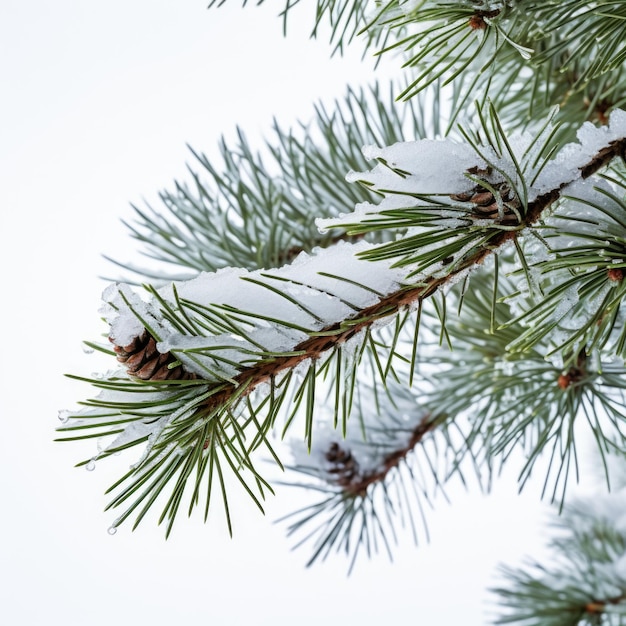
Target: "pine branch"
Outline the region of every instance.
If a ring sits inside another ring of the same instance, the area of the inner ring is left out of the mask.
[[[619,0],[597,2],[586,0],[549,0],[538,2],[527,0],[468,1],[462,0],[403,2],[399,0],[346,2],[337,0],[318,0],[315,7],[313,37],[323,21],[328,21],[335,52],[352,43],[356,35],[361,35],[365,50],[375,48],[378,55],[399,51],[406,77],[406,86],[400,92],[400,97],[410,99],[430,88],[435,80],[452,88],[452,123],[470,107],[473,100],[484,102],[488,98],[495,103],[503,120],[532,131],[536,120],[544,118],[556,105],[560,110],[559,138],[562,142],[571,141],[577,128],[586,120],[598,120],[605,124],[611,111],[624,106],[623,80],[626,32],[623,3]],[[301,2],[287,2],[282,14],[284,18]]]
[[[564,356],[548,361],[549,346],[541,343],[519,352],[513,347],[524,329],[510,321],[510,310],[503,296],[514,290],[497,266],[514,267],[509,255],[500,255],[472,276],[472,290],[455,288],[448,294],[449,306],[458,305],[458,313],[447,317],[446,332],[455,350],[436,350],[428,360],[431,371],[416,377],[416,384],[423,392],[424,407],[436,407],[445,414],[454,416],[458,427],[463,428],[465,445],[460,451],[459,462],[469,454],[495,476],[514,450],[522,452],[525,460],[518,476],[522,488],[532,476],[537,479],[537,463],[544,460],[540,471],[545,476],[543,494],[562,505],[570,478],[578,479],[578,459],[576,443],[580,438],[595,442],[600,460],[610,452],[619,451],[626,442],[624,403],[626,399],[626,367],[597,352],[590,356],[583,347],[569,364]],[[486,320],[491,320],[491,329],[486,329]]]
[[[572,506],[567,507],[562,517],[554,523],[554,537],[550,542],[550,561],[548,566],[534,561],[519,569],[504,567],[500,570],[507,585],[494,589],[502,609],[497,624],[517,624],[525,626],[580,626],[585,625],[620,626],[626,617],[626,575],[624,554],[626,550],[626,536],[623,525],[624,513],[624,489],[613,494],[582,499]]]
[[[441,276],[426,276],[415,284],[405,286],[401,289],[383,296],[374,304],[361,310],[352,318],[323,327],[315,335],[304,340],[292,348],[298,355],[279,358],[242,371],[235,379],[237,385],[244,384],[256,385],[266,381],[286,370],[292,369],[304,360],[320,358],[324,352],[348,340],[380,320],[397,314],[406,307],[413,306],[418,300],[423,300],[464,274],[470,269],[479,266],[490,255],[505,244],[515,239],[523,229],[537,222],[541,215],[561,197],[566,186],[579,176],[583,179],[587,178],[604,167],[614,158],[624,156],[626,148],[626,138],[611,140],[608,145],[604,146],[584,164],[579,166],[577,174],[570,174],[566,180],[561,181],[551,189],[540,194],[525,207],[523,222],[516,225],[516,230],[501,230],[496,228],[482,247],[456,264],[453,270]],[[372,250],[382,250],[384,246]],[[225,391],[224,400],[229,392]],[[368,255],[373,259],[379,257]],[[414,242],[413,247],[418,248]]]
[[[440,478],[445,468],[445,449],[450,447],[447,437],[439,428],[445,416],[431,416],[419,405],[419,396],[398,382],[389,381],[383,386],[379,381],[377,386],[361,388],[358,403],[344,433],[339,433],[323,421],[317,421],[313,445],[309,452],[298,440],[290,442],[295,465],[288,467],[301,479],[287,484],[321,493],[320,500],[279,520],[289,522],[288,534],[300,536],[299,546],[308,541],[313,544],[313,553],[308,566],[334,552],[344,551],[352,570],[360,553],[365,551],[369,557],[381,547],[391,559],[393,546],[397,541],[396,525],[409,526],[415,542],[428,536],[424,508],[443,487]],[[417,507],[419,516],[412,512]]]
[[[598,120],[605,124],[609,112],[624,105],[623,83],[625,24],[623,2],[602,2],[550,0],[546,2],[428,2],[410,3],[393,11],[384,12],[375,27],[396,33],[395,42],[390,34],[388,50],[403,49],[409,87],[401,93],[407,99],[427,88],[435,77],[453,89],[453,120],[468,108],[472,100],[484,101],[488,98],[495,103],[502,119],[519,127],[533,130],[536,120],[542,120],[554,106],[559,106],[560,141],[571,141],[576,130],[585,120]]]
[[[208,507],[211,478],[217,474],[223,487],[221,457],[241,481],[240,470],[250,472],[251,480],[262,491],[255,497],[248,482],[241,483],[257,501],[267,487],[252,465],[251,454],[261,446],[270,448],[266,435],[273,426],[292,382],[296,390],[292,417],[301,405],[305,408],[306,436],[310,446],[316,393],[317,371],[330,367],[331,359],[354,373],[343,389],[339,380],[336,394],[348,411],[358,360],[346,359],[346,348],[351,339],[377,356],[371,333],[375,326],[420,303],[480,265],[495,251],[516,240],[565,194],[571,181],[587,178],[625,151],[626,141],[622,118],[614,113],[609,129],[586,130],[582,145],[566,147],[558,157],[549,162],[540,158],[548,145],[521,142],[522,153],[513,150],[493,111],[482,129],[489,143],[483,146],[466,135],[473,149],[464,149],[450,140],[395,146],[379,154],[380,166],[370,174],[376,190],[387,198],[373,214],[383,214],[390,202],[396,210],[398,197],[420,207],[414,212],[415,225],[409,224],[405,213],[394,227],[413,232],[426,219],[426,226],[439,228],[451,241],[451,260],[431,257],[415,270],[403,262],[392,264],[384,244],[337,245],[272,272],[228,270],[159,289],[149,288],[150,298],[147,303],[126,287],[112,287],[106,295],[112,339],[119,355],[125,358],[138,338],[147,332],[162,355],[172,353],[175,359],[165,358],[165,369],[181,366],[196,379],[119,382],[118,378],[95,383],[112,393],[120,391],[132,428],[122,431],[121,440],[106,452],[145,441],[148,436],[154,453],[124,477],[133,481],[117,505],[142,487],[148,485],[121,520],[145,500],[140,520],[170,479],[177,475],[175,493],[163,511],[171,526],[190,475],[198,467],[193,503],[203,477],[209,475]],[[91,436],[119,433],[119,402],[108,395],[96,405],[103,408],[86,417],[76,413],[62,431],[95,429]],[[437,152],[457,178],[444,177],[442,190],[419,188],[419,167]],[[492,193],[495,213],[489,215],[475,194]],[[412,264],[421,240],[410,234],[407,252]],[[139,403],[130,397],[147,391],[160,399]],[[503,183],[517,201],[506,200],[510,214],[503,209]],[[303,371],[303,381],[294,383],[293,371]],[[160,475],[150,483],[146,482],[166,462]],[[256,394],[266,382],[270,394]],[[364,256],[377,261],[368,263],[356,257]],[[451,208],[458,219],[450,223]],[[420,204],[435,209],[430,215]],[[468,200],[457,197],[472,192]]]

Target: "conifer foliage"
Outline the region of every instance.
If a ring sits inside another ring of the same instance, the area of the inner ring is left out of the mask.
[[[616,1],[548,0],[305,0],[286,3],[282,16],[288,29],[291,13],[313,9],[312,36],[329,31],[332,51],[339,54],[349,45],[361,46],[365,54],[396,55],[404,70],[404,84],[349,86],[343,101],[315,106],[312,123],[290,130],[275,124],[273,138],[263,146],[250,146],[241,130],[234,145],[221,141],[219,164],[195,152],[197,173],[162,195],[160,208],[138,207],[128,229],[153,263],[149,268],[127,267],[128,282],[109,285],[103,296],[107,341],[89,345],[110,355],[115,371],[87,381],[98,391],[79,411],[65,413],[59,439],[105,438],[108,444],[84,464],[139,446],[139,458],[110,490],[115,529],[130,519],[136,527],[153,508],[169,534],[181,513],[200,508],[206,518],[220,499],[229,529],[233,523],[229,502],[239,487],[261,510],[274,482],[265,473],[268,458],[284,472],[283,481],[311,492],[311,505],[286,517],[287,531],[310,549],[309,564],[344,551],[352,568],[359,554],[393,550],[397,533],[408,530],[418,542],[427,539],[426,505],[449,482],[473,474],[479,487],[487,487],[500,467],[520,452],[525,460],[519,471],[520,485],[540,478],[559,515],[552,563],[504,569],[507,585],[494,591],[501,606],[499,622],[529,625],[626,624],[626,532],[623,489],[611,494],[626,461],[626,2]],[[567,499],[567,484],[578,477],[578,459],[591,443],[607,478],[593,504]]]

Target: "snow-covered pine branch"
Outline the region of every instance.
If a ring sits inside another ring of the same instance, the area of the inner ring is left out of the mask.
[[[426,250],[417,235],[407,234],[390,244],[342,243],[310,255],[303,253],[293,263],[274,270],[225,269],[184,282],[174,282],[153,292],[147,303],[125,285],[111,286],[103,296],[108,305],[103,311],[110,326],[110,339],[115,345],[124,349],[147,330],[157,341],[159,353],[174,352],[186,370],[207,381],[226,382],[252,389],[304,361],[319,358],[326,351],[435,292],[481,263],[485,257],[522,233],[540,218],[543,212],[567,192],[568,185],[580,179],[586,179],[626,150],[626,113],[614,111],[609,127],[585,126],[579,135],[581,143],[566,145],[552,161],[542,162],[530,137],[520,139],[517,151],[509,145],[499,153],[493,145],[475,149],[450,140],[409,142],[370,152],[382,163],[365,176],[374,189],[385,196],[381,204],[361,207],[356,214],[318,222],[324,228],[341,226],[354,229],[356,223],[366,229],[395,210],[419,207],[413,225],[400,218],[399,228],[417,228],[422,224],[439,235],[436,249],[456,250],[441,261],[435,257],[421,264],[413,256]],[[472,194],[461,203],[455,198],[473,191],[478,179],[484,182],[483,194],[505,182],[517,201],[514,225],[507,220],[505,201],[492,194],[493,215],[485,213]],[[410,263],[394,263],[402,254],[383,254],[407,239]],[[385,228],[395,227],[393,216],[385,221]],[[363,264],[360,256],[376,261]]]
[[[337,53],[356,39],[377,54],[399,53],[404,80],[390,87],[388,102],[376,86],[369,94],[353,91],[330,111],[318,104],[315,123],[285,133],[275,122],[276,138],[264,146],[268,159],[251,148],[240,131],[235,145],[221,141],[222,167],[196,152],[202,174],[192,173],[192,183],[160,196],[166,212],[138,209],[129,229],[148,257],[175,269],[124,267],[157,282],[142,292],[125,283],[111,286],[104,295],[110,343],[89,345],[107,353],[119,369],[87,380],[100,392],[79,411],[62,412],[62,440],[102,437],[110,443],[82,463],[89,469],[100,459],[143,443],[143,454],[113,486],[110,506],[122,510],[110,532],[133,515],[137,526],[158,501],[169,534],[181,507],[203,507],[205,519],[221,496],[229,529],[231,485],[239,485],[259,508],[272,488],[255,466],[258,456],[270,456],[281,469],[275,434],[296,438],[293,470],[307,488],[323,494],[321,500],[289,516],[289,532],[313,540],[313,562],[341,548],[353,562],[359,551],[392,550],[397,525],[407,522],[415,539],[427,536],[423,505],[469,462],[481,485],[488,485],[503,464],[521,451],[519,482],[545,478],[543,493],[563,506],[569,477],[579,478],[580,441],[592,440],[609,485],[608,456],[614,453],[623,464],[626,445],[626,169],[625,61],[626,3],[620,0],[318,0],[311,2],[314,36],[328,35]],[[554,543],[562,562],[509,573],[510,586],[497,592],[511,610],[500,622],[534,625],[623,624],[623,519],[604,515],[606,500],[597,498],[563,520],[572,521],[572,538]],[[307,2],[287,2],[281,13],[284,21]],[[361,149],[379,164],[367,173]]]
[[[272,270],[225,269],[147,291],[146,299],[126,285],[112,285],[105,293],[105,315],[118,359],[127,364],[129,377],[120,372],[94,383],[105,390],[85,412],[70,413],[63,431],[72,431],[69,437],[116,435],[114,440],[97,458],[145,441],[146,453],[124,478],[131,484],[112,501],[114,507],[123,504],[161,468],[157,477],[114,524],[118,525],[140,506],[137,523],[166,484],[178,471],[175,493],[162,513],[171,527],[188,480],[195,474],[193,493],[197,494],[204,476],[221,476],[221,457],[242,482],[241,473],[249,470],[250,478],[244,484],[259,506],[267,485],[254,468],[251,455],[257,447],[271,448],[267,436],[294,383],[294,407],[305,406],[307,445],[312,443],[316,375],[334,358],[341,372],[355,368],[354,343],[363,347],[374,329],[444,288],[465,277],[495,251],[520,238],[576,181],[588,178],[624,152],[626,144],[626,114],[616,110],[608,127],[585,126],[579,134],[580,143],[566,146],[550,161],[540,158],[550,137],[549,128],[535,140],[525,136],[507,140],[493,115],[491,128],[483,130],[493,140],[487,145],[461,144],[452,140],[410,142],[368,152],[381,162],[371,173],[352,177],[369,181],[373,190],[385,196],[380,204],[360,207],[355,214],[321,224],[326,227],[349,224],[351,228],[383,228],[400,231],[397,239],[387,244],[341,243],[309,254],[303,253],[291,264]],[[350,384],[338,376],[336,398],[350,396]],[[351,404],[344,401],[344,421]]]
[[[292,463],[288,468],[302,479],[288,485],[311,490],[320,496],[316,502],[283,518],[288,524],[288,535],[313,543],[313,553],[308,565],[339,550],[343,551],[350,560],[351,569],[361,550],[371,552],[374,546],[382,545],[391,557],[398,526],[409,526],[415,542],[429,538],[423,508],[443,488],[437,477],[445,472],[446,455],[440,453],[448,447],[437,441],[446,435],[438,430],[445,416],[432,414],[420,406],[416,393],[403,384],[390,380],[384,385],[362,385],[351,417],[343,433],[332,427],[332,419],[316,419],[311,450],[296,437],[289,439]],[[390,509],[387,505],[391,500],[395,504]]]
[[[500,606],[498,624],[520,623],[547,626],[564,626],[568,624],[594,624],[610,626],[621,626],[626,615],[626,490],[623,486],[610,494],[597,494],[578,499],[566,507],[561,517],[552,521],[554,537],[549,542],[550,562],[546,564],[533,560],[517,568],[501,566],[502,584],[494,591]]]

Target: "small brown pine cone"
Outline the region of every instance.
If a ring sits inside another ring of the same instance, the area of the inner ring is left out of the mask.
[[[493,193],[480,185],[476,185],[473,190],[458,194],[453,194],[449,197],[456,202],[471,202],[474,206],[473,210],[470,216],[473,219],[491,219],[499,224],[513,226],[518,224],[518,219],[514,210],[519,208],[520,204],[515,195],[505,182],[495,186],[498,192],[503,208],[502,214],[499,210],[497,201]]]
[[[485,18],[491,19],[497,17],[500,13],[500,9],[488,11],[489,10],[477,10],[470,18],[468,23],[469,27],[473,30],[482,30],[486,29],[487,25]]]
[[[560,375],[557,380],[557,384],[561,389],[565,390],[572,384],[578,383],[584,380],[587,376],[586,364],[587,360],[586,350],[583,348],[579,353],[576,360],[576,364],[571,366],[568,370]]]
[[[337,443],[333,441],[325,454],[326,460],[333,466],[326,471],[333,476],[333,482],[342,487],[346,487],[353,483],[359,475],[359,467],[357,462],[348,449],[343,448]]]
[[[196,375],[188,372],[179,364],[172,367],[170,366],[178,360],[170,353],[160,353],[157,349],[155,339],[145,330],[142,335],[135,337],[131,343],[125,346],[116,345],[113,339],[109,338],[117,355],[117,360],[125,365],[130,376],[147,381],[180,380],[196,379]]]
[[[557,383],[558,387],[563,390],[567,389],[570,385],[571,383],[571,379],[569,375],[565,374],[562,374],[558,376]]]

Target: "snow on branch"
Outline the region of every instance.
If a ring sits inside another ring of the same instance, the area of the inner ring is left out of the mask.
[[[403,270],[390,268],[391,263],[367,264],[357,259],[357,254],[373,246],[364,242],[352,244],[341,242],[331,248],[317,249],[313,254],[301,253],[293,263],[278,269],[249,271],[231,268],[204,274],[190,281],[170,284],[153,293],[147,303],[125,285],[112,285],[105,294],[106,303],[103,312],[110,323],[110,339],[118,346],[127,346],[147,327],[158,342],[157,347],[161,353],[175,352],[188,370],[207,380],[226,380],[238,374],[241,369],[277,355],[294,351],[304,358],[316,356],[323,351],[322,346],[339,334],[345,342],[350,331],[341,332],[340,324],[379,304],[384,298],[399,291],[404,274]],[[308,350],[304,354],[302,345],[308,341]]]
[[[524,185],[528,185],[524,200],[533,210],[530,216],[531,221],[550,203],[553,196],[575,180],[589,177],[616,156],[624,154],[626,130],[626,111],[616,110],[611,114],[608,126],[597,127],[589,122],[585,123],[577,133],[578,143],[570,143],[563,147],[553,160],[547,162],[541,159],[542,141],[549,138],[551,129],[549,125],[540,136],[525,134],[492,145],[472,147],[452,140],[404,142],[381,148],[370,146],[364,149],[365,156],[380,163],[372,170],[364,173],[350,172],[346,178],[352,182],[360,182],[385,197],[378,204],[362,203],[351,213],[335,218],[316,220],[318,227],[323,230],[370,221],[385,211],[418,205],[420,199],[426,196],[447,196],[470,191],[474,185],[471,169],[486,171],[490,166],[493,170],[492,181],[497,183],[507,178],[519,193]],[[441,218],[450,218],[456,215],[442,211]]]
[[[519,199],[525,186],[519,225],[502,229],[497,218],[471,224],[472,248],[463,251],[461,261],[425,272],[408,282],[406,268],[395,266],[389,258],[366,264],[359,258],[376,252],[379,247],[363,242],[352,244],[342,243],[309,255],[302,253],[293,263],[278,269],[249,271],[230,268],[151,291],[146,302],[125,285],[112,286],[105,294],[105,315],[111,326],[111,340],[118,346],[130,345],[146,328],[156,340],[159,353],[173,352],[187,370],[206,380],[232,383],[234,388],[245,383],[249,390],[308,359],[314,359],[365,329],[428,296],[482,262],[487,255],[515,237],[525,227],[536,221],[545,209],[559,199],[571,182],[589,176],[626,151],[626,112],[613,111],[609,127],[596,128],[586,123],[579,133],[579,144],[567,144],[552,161],[542,162],[537,150],[526,136],[507,143],[503,137],[488,146],[471,148],[450,140],[403,143],[379,150],[368,149],[381,162],[367,177],[373,187],[385,196],[380,205],[363,205],[347,217],[319,223],[323,228],[366,220],[389,208],[416,204],[426,195],[451,196],[471,190],[477,177],[466,172],[485,170],[485,185],[493,189],[498,180],[508,180]],[[440,212],[437,228],[453,235],[457,226],[448,209],[456,203],[452,199]],[[477,245],[475,233],[489,232],[485,245]]]
[[[313,546],[313,554],[308,564],[337,552],[343,552],[349,558],[351,569],[361,551],[372,552],[383,546],[390,557],[397,535],[396,526],[410,526],[415,543],[429,535],[423,510],[442,489],[443,478],[446,474],[446,455],[441,455],[437,437],[443,416],[434,416],[423,407],[417,394],[400,383],[389,381],[384,387],[361,386],[353,415],[346,425],[344,436],[331,426],[328,420],[316,420],[313,444],[310,450],[300,440],[291,439],[290,446],[294,464],[289,468],[300,476],[302,482],[289,482],[290,486],[309,488],[321,495],[318,501],[281,519],[288,522],[288,535],[300,537],[299,543],[310,542]],[[420,512],[419,518],[412,513],[416,507]],[[372,518],[379,522],[371,524]]]

